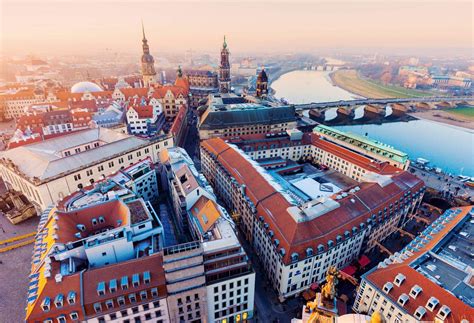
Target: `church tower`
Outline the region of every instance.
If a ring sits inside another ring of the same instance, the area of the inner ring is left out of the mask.
[[[265,98],[268,94],[268,78],[266,73],[263,67],[262,66],[262,70],[260,72],[257,77],[256,86],[256,96],[259,98]]]
[[[147,87],[156,82],[156,72],[154,66],[154,58],[150,53],[149,46],[147,40],[145,36],[144,27],[142,21],[142,30],[143,36],[142,43],[143,53],[141,59],[141,69],[144,85],[146,87]]]
[[[221,50],[221,60],[219,68],[219,89],[221,93],[229,93],[231,89],[230,69],[229,56],[230,55],[229,50],[228,51],[226,40],[224,35],[224,40],[222,49]]]

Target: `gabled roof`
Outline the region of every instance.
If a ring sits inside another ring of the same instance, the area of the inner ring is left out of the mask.
[[[217,160],[245,190],[245,194],[257,209],[257,216],[262,216],[263,221],[268,224],[268,230],[274,231],[274,239],[279,240],[279,248],[285,248],[284,262],[289,264],[291,253],[297,253],[304,259],[306,249],[311,247],[314,251],[321,243],[326,249],[329,239],[335,242],[338,235],[344,237],[346,230],[352,235],[352,229],[367,221],[372,215],[402,197],[407,190],[415,190],[423,187],[423,182],[411,174],[402,171],[392,175],[392,181],[384,187],[376,183],[361,183],[357,192],[351,193],[348,197],[337,200],[338,207],[312,219],[305,221],[297,222],[291,213],[290,208],[300,206],[290,203],[283,193],[270,183],[268,177],[263,169],[257,169],[255,165],[239,151],[219,138],[206,140],[202,144],[203,148],[210,152]]]
[[[148,88],[123,88],[118,90],[124,95],[126,100],[128,100],[136,96],[140,98],[143,97],[147,97],[148,95]]]
[[[137,113],[139,118],[142,119],[154,118],[153,117],[153,106],[149,105],[141,105],[137,104],[139,105],[134,105],[129,107],[129,109],[133,109]]]
[[[203,234],[213,227],[213,226],[219,218],[221,214],[216,203],[208,198],[206,196],[202,195],[191,208],[190,211],[195,220],[195,222],[200,231],[201,234]]]
[[[461,211],[448,222],[443,222],[441,231],[436,233],[430,232],[430,240],[425,240],[426,242],[422,248],[414,249],[410,247],[410,253],[402,252],[405,257],[387,265],[380,265],[367,273],[363,277],[378,288],[380,292],[401,307],[397,302],[398,298],[403,294],[409,295],[413,286],[418,285],[423,290],[416,298],[410,297],[408,301],[403,305],[403,310],[413,316],[419,306],[425,307],[430,297],[434,297],[438,299],[439,303],[433,311],[427,310],[421,321],[434,321],[437,314],[442,305],[448,306],[451,311],[445,322],[460,322],[464,319],[470,320],[474,315],[474,309],[447,290],[444,287],[437,284],[417,270],[415,263],[440,245],[446,236],[452,233],[458,225],[464,221],[472,221],[469,213],[473,207],[469,206],[450,209],[454,211],[459,210]],[[392,288],[388,293],[383,290],[383,286],[388,282],[393,282],[398,274],[404,275],[405,279],[400,285],[393,284]]]

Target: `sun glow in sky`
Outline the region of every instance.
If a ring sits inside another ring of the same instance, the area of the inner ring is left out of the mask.
[[[140,51],[141,31],[140,21],[143,19],[152,51],[182,51],[188,49],[203,51],[214,50],[224,34],[228,36],[233,52],[307,52],[323,48],[425,48],[472,48],[473,33],[472,1],[399,1],[377,0],[351,1],[183,1],[83,0],[79,1],[53,0],[1,0],[1,47],[4,54],[20,54],[39,53],[43,54],[98,53],[106,49],[134,53]]]

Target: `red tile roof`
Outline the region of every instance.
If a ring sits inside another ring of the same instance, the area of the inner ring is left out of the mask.
[[[413,255],[401,263],[393,263],[384,268],[378,268],[373,271],[368,273],[365,278],[381,290],[386,282],[393,282],[397,274],[402,273],[406,278],[400,286],[394,285],[387,295],[395,304],[402,293],[409,295],[411,288],[415,285],[422,287],[422,291],[415,299],[410,296],[408,301],[403,307],[407,312],[413,315],[419,305],[424,307],[431,296],[436,297],[440,302],[433,312],[427,310],[422,321],[433,321],[439,309],[443,304],[447,306],[452,310],[445,322],[460,322],[464,319],[471,320],[474,318],[474,309],[440,286],[433,282],[415,269],[410,266],[411,263],[433,249],[467,214],[471,210],[472,206],[458,208],[463,211],[457,215],[455,219],[445,224],[443,230],[434,235],[432,240],[425,244],[425,246],[417,252],[412,251]]]
[[[359,183],[360,191],[338,201],[340,206],[336,209],[306,222],[296,222],[287,209],[293,205],[266,180],[262,174],[240,153],[219,138],[214,138],[202,142],[202,147],[215,156],[217,160],[241,185],[245,184],[245,193],[256,207],[259,216],[263,216],[265,222],[269,224],[269,229],[274,230],[274,238],[280,240],[280,247],[285,248],[286,254],[282,261],[289,264],[291,253],[297,253],[304,258],[306,249],[310,247],[315,251],[319,244],[326,246],[329,240],[335,241],[338,235],[344,236],[345,231],[351,232],[352,228],[367,220],[375,213],[402,197],[405,191],[411,189],[415,190],[423,187],[423,182],[413,175],[402,171],[392,176],[392,182],[383,188],[376,183]]]
[[[163,86],[159,85],[154,88],[154,91],[152,95],[153,98],[162,99],[166,96],[167,92],[170,91],[176,99],[178,96],[182,96],[186,98],[188,94],[188,90],[179,86],[171,85],[165,85]]]
[[[181,106],[177,115],[174,120],[170,129],[170,133],[174,135],[172,136],[177,136],[179,133],[186,115],[187,111],[186,107],[185,106]]]
[[[127,100],[136,96],[140,98],[143,97],[148,97],[148,88],[123,88],[119,90],[125,97],[126,101]]]
[[[135,110],[138,115],[139,118],[142,119],[153,118],[153,106],[149,105],[134,105],[129,107],[129,109],[131,109]]]

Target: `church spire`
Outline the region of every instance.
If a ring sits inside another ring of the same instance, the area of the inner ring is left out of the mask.
[[[142,28],[143,40],[146,41],[145,33],[144,28],[143,20],[141,20],[142,26]]]
[[[227,48],[226,37],[224,34],[223,48],[226,49]]]

